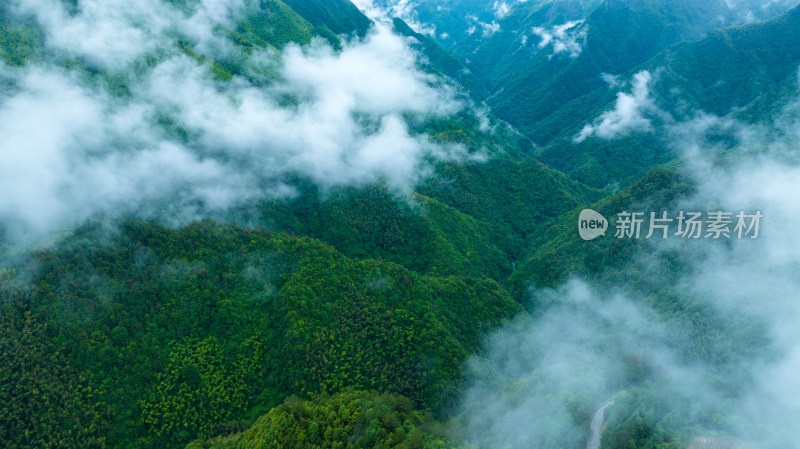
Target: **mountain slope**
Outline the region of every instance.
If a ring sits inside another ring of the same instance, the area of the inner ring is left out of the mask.
[[[425,66],[430,70],[438,71],[459,83],[475,98],[482,98],[487,94],[484,80],[478,77],[464,65],[454,56],[446,51],[434,40],[420,33],[416,32],[400,18],[394,18],[392,22],[394,31],[402,35],[413,38],[412,47],[421,53],[426,61]]]
[[[383,108],[382,79],[363,80],[346,69],[337,81],[304,78],[298,90],[280,84],[280,51],[298,58],[320,57],[329,63],[353,46],[367,45],[370,21],[347,0],[262,0],[230,22],[207,29],[222,50],[175,32],[130,66],[103,68],[82,56],[53,56],[41,49],[50,37],[28,23],[0,23],[0,51],[3,87],[8,73],[36,72],[39,58],[53,58],[54,73],[87,80],[86,84],[65,84],[99,99],[97,109],[120,107],[131,115],[111,116],[124,124],[139,111],[148,118],[133,129],[153,128],[157,136],[130,146],[192,147],[190,171],[203,172],[199,182],[221,203],[239,194],[248,200],[229,213],[250,227],[207,219],[173,227],[137,218],[99,215],[11,258],[5,247],[12,242],[0,222],[0,256],[11,269],[0,269],[0,436],[3,447],[234,448],[451,448],[437,421],[453,420],[451,436],[461,431],[455,411],[471,378],[466,375],[491,333],[513,318],[512,333],[548,308],[538,287],[556,287],[575,274],[598,283],[610,299],[620,281],[636,290],[638,300],[681,327],[666,343],[682,360],[711,365],[722,374],[714,381],[730,387],[728,373],[762,341],[756,325],[717,315],[670,284],[691,270],[676,251],[655,252],[647,243],[612,238],[586,243],[575,232],[578,211],[589,205],[609,217],[626,208],[671,208],[695,189],[672,164],[664,133],[634,132],[608,138],[591,135],[576,143],[576,134],[616,107],[645,71],[653,77],[638,88],[652,99],[651,130],[691,117],[699,109],[754,121],[772,118],[798,89],[796,78],[800,55],[800,9],[770,21],[707,33],[723,3],[656,0],[596,2],[533,0],[518,5],[501,21],[502,5],[474,0],[435,1],[420,5],[435,19],[451,25],[454,36],[429,38],[398,18],[392,24],[424,58],[416,65],[411,52],[407,78],[454,93],[449,115],[426,109]],[[678,421],[680,410],[648,395],[659,391],[659,367],[626,350],[621,368],[633,387],[619,395],[604,449],[681,448],[690,432],[721,429],[727,416],[706,415]],[[216,126],[182,129],[177,107],[151,108],[148,101],[127,105],[137,86],[127,82],[156,65],[167,54],[182,63],[178,82],[158,91],[158,101],[187,80],[209,88],[184,93],[217,99],[211,108],[186,108]],[[508,345],[512,355],[498,362],[523,373],[520,382],[507,382],[490,367],[484,375],[512,399],[551,396],[582,425],[595,403],[579,389],[536,391],[547,373],[517,368],[558,342],[552,341]],[[314,175],[345,158],[375,159],[408,149],[392,146],[398,135],[433,150],[408,165],[421,164],[415,186],[390,182],[396,165],[348,184],[322,183]],[[336,130],[320,139],[298,141],[320,151],[300,161],[321,171],[283,171],[284,159],[270,155],[272,139],[297,137],[246,132],[283,122],[288,136],[324,125]],[[211,180],[228,158],[240,162],[223,176],[232,180],[252,176],[257,182],[219,193]],[[369,139],[371,152],[336,152],[335,132],[352,124],[352,148]],[[489,104],[524,128],[521,134],[467,98],[487,94],[494,88]],[[249,129],[213,109],[236,113],[241,106],[273,112],[255,116]],[[653,253],[666,263],[657,283],[639,260]],[[308,128],[292,128],[286,118],[303,108],[312,109]],[[541,449],[582,447],[580,427],[563,443],[541,444]],[[166,168],[183,163],[179,157],[157,159],[153,184]],[[332,65],[300,64],[295,70],[313,78]],[[262,171],[246,172],[249,152],[267,159]],[[181,208],[174,197],[156,197],[152,209]],[[276,56],[265,64],[245,68],[242,57]],[[373,109],[337,108],[342,103],[371,100]],[[239,84],[257,95],[274,88],[276,96],[236,96]],[[204,215],[198,199],[180,217]],[[379,94],[345,87],[369,81]],[[502,30],[483,34],[475,23],[494,26],[497,19]],[[324,114],[339,114],[349,120],[326,123]],[[478,406],[503,419],[509,418],[479,400]],[[334,48],[317,48],[314,37],[326,38]],[[102,186],[116,184],[115,171],[107,172]],[[489,84],[467,68],[479,68],[494,84]],[[384,120],[397,126],[380,135]],[[128,151],[124,138],[109,141]],[[458,51],[463,63],[443,49]],[[459,15],[479,10],[474,19]]]
[[[659,109],[654,112],[651,107],[648,118],[658,130],[665,120],[679,123],[693,118],[700,111],[721,116],[731,114],[747,121],[769,121],[782,109],[797,90],[796,74],[800,59],[800,35],[797,30],[800,25],[800,8],[796,8],[772,20],[713,31],[705,38],[696,42],[677,44],[628,72],[622,79],[629,79],[643,70],[653,75],[653,79],[646,87],[646,93]],[[648,168],[674,158],[669,140],[655,132],[631,133],[611,139],[591,137],[579,143],[574,140],[584,126],[615,107],[618,92],[630,90],[626,85],[612,89],[604,86],[567,103],[556,112],[538,123],[538,127],[549,129],[558,136],[539,153],[542,160],[590,185],[601,186],[611,182],[629,180],[645,172]]]
[[[492,82],[492,86],[495,92],[506,86],[508,82],[517,78],[536,65],[545,65],[544,61],[535,61],[538,45],[543,41],[532,31],[536,28],[545,29],[571,22],[585,20],[588,15],[601,4],[604,0],[565,0],[561,1],[545,0],[532,0],[515,5],[508,13],[498,20],[499,29],[488,38],[476,33],[462,40],[458,46],[458,53],[470,61],[470,67]]]
[[[360,189],[344,189],[322,195],[314,186],[306,185],[299,197],[289,201],[277,200],[264,205],[261,214],[266,225],[292,234],[313,236],[333,246],[348,256],[357,259],[379,259],[397,263],[418,273],[442,276],[464,274],[501,280],[511,271],[508,257],[498,246],[496,235],[491,224],[474,218],[431,198],[419,195],[403,200],[382,186],[367,186]]]
[[[476,32],[479,36],[483,32],[479,27],[483,24],[490,24],[503,14],[503,4],[511,4],[515,1],[502,2],[492,2],[480,0],[429,0],[425,1],[413,0],[374,0],[372,4],[385,10],[389,16],[399,18],[414,25],[416,30],[429,36],[434,39],[447,50],[456,51],[460,42]]]
[[[315,26],[319,33],[325,35],[331,33],[335,34],[354,35],[363,37],[371,25],[371,21],[354,5],[348,0],[284,0],[285,3],[291,7],[300,15]]]
[[[718,23],[718,16],[727,9],[723,1],[702,2],[653,0],[645,2],[633,1],[619,1],[607,2],[590,14],[582,26],[586,29],[585,45],[574,59],[568,54],[560,53],[551,56],[538,51],[530,67],[520,71],[503,86],[504,90],[491,98],[489,102],[496,114],[509,122],[540,145],[545,145],[555,138],[560,129],[543,123],[544,119],[559,110],[564,104],[603,86],[602,73],[616,74],[623,73],[643,63],[668,46],[677,42],[699,38]]]
[[[800,62],[800,6],[779,17],[767,21],[714,31],[706,38],[698,42],[680,45],[669,49],[647,64],[651,68],[668,66],[667,83],[660,89],[679,88],[683,98],[693,103],[698,108],[717,115],[725,115],[737,108],[744,107],[771,91],[782,87],[787,79],[796,83],[797,66]]]
[[[239,22],[235,32],[239,34],[235,36],[239,44],[246,43],[264,48],[271,46],[280,49],[290,43],[305,44],[309,43],[315,31],[311,23],[305,19],[286,4],[279,0],[267,0],[261,2],[260,8],[254,11],[245,19]]]
[[[8,317],[31,315],[47,329],[43,354],[68,354],[75,382],[88,392],[70,400],[92,413],[109,408],[105,421],[109,431],[95,424],[85,430],[89,439],[103,438],[114,447],[138,447],[137,440],[160,447],[179,447],[202,435],[210,436],[237,430],[290,395],[340,391],[345,388],[374,389],[405,395],[420,408],[443,411],[455,400],[461,362],[480,343],[480,335],[521,310],[494,281],[451,276],[446,278],[424,277],[391,263],[350,260],[331,248],[314,240],[203,222],[176,230],[129,220],[109,236],[101,223],[87,224],[30,261],[38,266],[26,294],[6,303]],[[16,377],[8,370],[21,363],[19,345],[28,344],[4,332],[0,346],[8,348],[0,374],[3,392]],[[11,431],[19,416],[12,414],[0,418],[0,435]],[[61,380],[44,378],[46,392],[59,387]],[[13,291],[14,275],[3,278],[3,292]],[[51,413],[44,402],[25,413]],[[62,415],[52,415],[54,426],[67,425]]]

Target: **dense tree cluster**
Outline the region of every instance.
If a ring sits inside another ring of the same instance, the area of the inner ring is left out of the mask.
[[[415,409],[412,402],[400,396],[348,390],[332,396],[320,395],[311,400],[303,400],[293,397],[256,421],[252,427],[242,433],[228,437],[197,441],[189,445],[186,449],[267,449],[272,448],[295,449],[345,449],[368,448],[403,449],[453,449],[452,444],[434,435],[436,426],[429,416]]]

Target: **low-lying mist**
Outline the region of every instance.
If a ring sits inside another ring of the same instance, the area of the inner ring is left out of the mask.
[[[795,102],[771,124],[749,125],[731,118],[699,113],[689,122],[662,121],[658,128],[629,129],[625,132],[655,132],[671,138],[670,146],[681,155],[680,171],[695,184],[696,192],[681,201],[675,211],[759,211],[763,214],[757,239],[685,240],[676,236],[647,242],[634,260],[623,261],[622,275],[585,279],[574,278],[558,289],[531,289],[534,313],[522,317],[488,338],[483,351],[469,362],[468,375],[471,385],[463,399],[462,420],[465,426],[465,440],[480,447],[525,448],[583,448],[589,437],[589,422],[598,405],[609,399],[617,398],[604,417],[609,421],[603,438],[607,447],[640,446],[645,438],[672,447],[685,447],[694,436],[731,436],[752,447],[800,447],[800,439],[795,430],[800,417],[800,238],[797,227],[800,222],[800,152],[800,125]],[[657,205],[645,205],[643,212],[660,211]],[[618,107],[607,116],[631,110]],[[719,135],[725,135],[728,146],[721,145]],[[605,138],[614,139],[619,133],[609,133]],[[605,238],[614,238],[613,228]]]

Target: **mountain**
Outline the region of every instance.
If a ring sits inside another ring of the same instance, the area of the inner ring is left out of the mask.
[[[722,116],[741,108],[746,108],[761,97],[775,91],[783,91],[782,98],[786,98],[784,87],[796,84],[796,68],[800,60],[799,42],[800,8],[795,8],[787,13],[770,20],[715,31],[701,41],[679,45],[669,49],[647,63],[648,68],[666,67],[669,73],[663,90],[674,88],[680,89],[684,98],[698,109]],[[775,111],[766,111],[760,116],[751,114],[752,119],[772,117]],[[754,68],[745,72],[740,67]]]
[[[793,6],[794,2],[778,2],[758,9],[747,3],[706,2],[615,1],[607,2],[530,2],[516,4],[497,22],[500,28],[489,37],[476,35],[462,40],[455,51],[486,88],[472,90],[479,97],[488,90],[487,102],[497,116],[509,122],[538,146],[535,154],[550,166],[571,174],[578,180],[596,187],[603,187],[616,182],[630,183],[652,166],[668,162],[673,156],[664,143],[650,134],[632,134],[610,141],[593,137],[577,143],[572,141],[587,124],[612,108],[621,89],[607,84],[613,80],[631,80],[636,72],[647,70],[658,77],[653,96],[667,102],[670,87],[680,89],[685,93],[679,100],[688,102],[692,109],[724,115],[736,108],[743,108],[748,120],[769,117],[794,88],[792,68],[797,62],[791,49],[783,61],[771,60],[780,52],[769,46],[781,46],[777,42],[793,42],[794,10],[764,23],[752,21],[784,12]],[[753,79],[752,72],[740,70],[742,66],[758,67],[764,72]],[[740,26],[722,27],[743,21],[752,22]],[[664,109],[676,109],[674,103]],[[708,67],[700,73],[697,67]]]
[[[238,42],[245,45],[254,45],[264,47],[270,46],[278,48],[282,48],[290,43],[309,43],[312,37],[317,31],[310,22],[287,5],[279,0],[271,0],[262,3],[259,9],[238,24],[234,32],[238,33]]]
[[[588,207],[607,218],[610,232],[620,211],[673,211],[688,207],[723,207],[724,192],[744,202],[754,190],[763,196],[737,207],[769,207],[791,196],[795,167],[766,172],[747,155],[771,156],[769,139],[779,135],[778,149],[796,148],[790,106],[796,104],[800,58],[800,8],[791,1],[544,0],[498,1],[457,0],[360,2],[366,13],[347,0],[168,1],[22,2],[0,5],[0,187],[8,187],[0,202],[0,446],[11,448],[316,448],[579,449],[585,446],[598,403],[607,405],[601,449],[683,449],[695,436],[743,434],[770,449],[797,446],[769,436],[772,424],[739,407],[759,402],[761,374],[797,348],[779,345],[794,338],[791,321],[774,330],[770,318],[717,299],[745,292],[759,313],[771,307],[792,318],[796,271],[791,238],[770,241],[794,215],[778,208],[763,236],[770,246],[741,247],[739,241],[660,242],[607,236],[587,243],[576,230],[579,215]],[[753,180],[711,187],[695,171],[715,181],[735,171],[742,160],[752,165]],[[676,150],[690,137],[701,143],[708,159],[679,159]],[[794,364],[776,376],[791,398]],[[778,265],[753,288],[749,271]]]
[[[474,34],[483,34],[483,26],[489,26],[505,13],[517,1],[513,0],[497,2],[490,2],[478,0],[443,0],[421,1],[386,0],[372,1],[373,5],[386,11],[390,17],[399,18],[413,25],[417,31],[425,34],[434,39],[447,50],[455,50],[460,42]]]
[[[662,115],[657,112],[651,115],[654,123],[662,123],[664,111],[671,116],[666,119],[678,122],[690,120],[700,111],[721,116],[732,114],[749,122],[769,120],[775,116],[796,91],[796,69],[800,59],[793,42],[797,42],[798,7],[774,19],[713,31],[702,40],[674,45],[625,74],[623,78],[632,78],[635,73],[646,71],[657,77],[648,88],[647,96],[655,100]],[[635,177],[654,165],[665,162],[675,157],[668,140],[661,139],[656,133],[634,133],[610,140],[593,136],[578,143],[574,138],[596,117],[614,108],[619,90],[603,86],[568,103],[536,125],[559,134],[540,154],[541,159],[552,166],[573,174],[578,179],[591,185],[599,185]]]
[[[485,36],[481,33],[474,33],[460,42],[458,46],[458,52],[470,61],[470,67],[491,81],[495,92],[506,86],[506,82],[520,76],[520,73],[530,70],[533,65],[545,63],[541,61],[532,61],[538,45],[543,42],[534,30],[544,33],[547,29],[585,20],[588,15],[602,3],[602,1],[566,1],[532,0],[520,3],[497,20],[498,28],[491,36]]]
[[[604,85],[602,74],[621,74],[643,63],[671,44],[700,37],[718,24],[718,17],[726,8],[724,2],[613,1],[605,3],[591,12],[584,22],[564,31],[567,35],[566,40],[574,39],[574,50],[559,51],[548,47],[534,53],[527,66],[513,71],[513,79],[502,79],[504,89],[490,98],[489,102],[496,114],[511,123],[541,146],[551,142],[560,128],[543,120],[558,112],[564,105]],[[524,34],[530,38],[531,46],[541,46],[544,41],[533,34]]]

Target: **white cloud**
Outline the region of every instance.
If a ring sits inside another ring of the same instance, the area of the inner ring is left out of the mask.
[[[323,186],[354,185],[383,180],[402,191],[427,175],[429,158],[467,158],[463,147],[438,145],[409,131],[404,118],[448,115],[463,107],[449,90],[418,69],[416,57],[403,38],[393,35],[385,25],[378,25],[366,39],[345,44],[339,53],[318,42],[307,48],[287,47],[283,54],[258,52],[243,60],[246,72],[264,72],[264,67],[275,73],[266,84],[237,76],[229,82],[213,81],[209,68],[177,50],[169,29],[192,29],[194,36],[205,39],[196,45],[218,46],[213,24],[236,15],[235,2],[202,2],[195,13],[186,15],[151,0],[128,2],[109,0],[107,5],[95,4],[75,16],[66,15],[47,0],[26,0],[18,8],[34,14],[46,29],[48,49],[67,52],[124,75],[130,95],[116,96],[106,92],[101,83],[65,70],[46,59],[22,68],[0,67],[0,76],[17,87],[0,95],[0,199],[0,219],[35,233],[48,232],[78,222],[96,213],[127,211],[165,219],[185,220],[226,211],[230,207],[259,197],[285,195],[292,191],[281,181],[294,172]],[[158,62],[136,73],[121,69],[156,47],[162,56]],[[75,42],[79,33],[86,33],[84,42]],[[153,7],[155,12],[141,11]]]
[[[761,212],[763,216],[758,239],[705,247],[703,257],[691,262],[695,270],[684,289],[695,295],[706,297],[722,310],[735,310],[746,314],[752,323],[765,324],[766,339],[762,351],[774,354],[770,359],[745,367],[753,382],[734,409],[742,421],[760,429],[756,434],[750,426],[738,430],[746,437],[771,439],[769,445],[798,446],[800,440],[791,429],[800,417],[800,383],[796,374],[800,366],[800,330],[797,325],[800,318],[800,287],[799,276],[800,258],[796,250],[800,245],[800,200],[794,193],[800,189],[800,167],[795,156],[800,138],[800,124],[796,120],[798,107],[796,103],[786,108],[785,115],[770,125],[748,125],[729,118],[723,118],[701,113],[688,124],[674,126],[674,146],[682,155],[690,175],[697,184],[697,193],[680,206],[687,208],[712,205],[721,210]],[[717,159],[718,145],[706,137],[722,133],[734,142],[722,164]]]
[[[614,75],[606,73],[602,73],[601,75],[601,79],[611,88],[616,88],[621,86],[620,80],[619,82],[620,76],[618,75]]]
[[[527,0],[511,0],[507,1],[503,0],[495,0],[492,6],[494,13],[497,18],[501,18],[505,16],[513,7],[519,4],[527,2]]]
[[[403,20],[415,32],[435,38],[437,35],[436,24],[426,23],[419,20],[419,16],[416,10],[418,3],[412,0],[390,0],[376,3],[374,0],[358,0],[353,2],[361,11],[374,20],[385,21],[395,17]],[[442,36],[442,40],[448,36]]]
[[[652,128],[650,119],[645,116],[645,112],[654,111],[656,107],[654,100],[650,94],[650,83],[653,76],[647,71],[641,71],[634,75],[631,93],[619,92],[614,110],[603,113],[593,124],[587,124],[574,139],[577,144],[592,136],[596,136],[605,139],[613,139],[627,134],[633,131],[640,132],[650,131]]]
[[[486,23],[480,22],[479,25],[483,28],[482,34],[483,38],[490,37],[496,33],[500,30],[500,25],[495,20],[490,23]]]
[[[587,28],[584,24],[584,20],[573,21],[550,28],[538,27],[533,27],[532,32],[540,38],[538,48],[543,49],[552,45],[553,49],[553,55],[561,53],[566,53],[573,58],[577,57],[581,54],[587,33]]]
[[[481,21],[479,17],[475,15],[471,14],[467,14],[465,18],[468,24],[470,24],[467,30],[467,35],[473,35],[479,27],[482,31],[481,35],[484,39],[490,37],[500,30],[500,26],[498,22],[493,20],[492,22],[485,22]]]
[[[493,5],[494,12],[496,17],[501,18],[507,14],[510,10],[512,5],[510,5],[505,1],[499,0],[501,1],[495,1]]]
[[[471,385],[462,402],[462,413],[466,427],[465,442],[482,448],[499,447],[514,449],[537,447],[581,447],[586,444],[586,412],[591,413],[596,405],[612,397],[630,381],[631,361],[660,370],[664,378],[671,378],[685,388],[706,391],[710,389],[695,372],[678,362],[679,356],[669,341],[671,329],[655,311],[624,294],[597,290],[584,281],[573,279],[557,289],[536,291],[537,313],[536,318],[523,314],[510,324],[489,336],[482,352],[472,358],[467,367]]]
[[[59,0],[13,0],[12,9],[15,13],[34,17],[43,27],[48,47],[75,57],[84,58],[94,64],[118,70],[149,53],[167,48],[172,44],[164,38],[169,33],[180,33],[203,43],[219,45],[225,41],[214,38],[213,27],[217,24],[228,24],[236,14],[246,9],[243,0],[204,0],[199,2],[190,13],[184,13],[159,0],[83,0],[75,13],[65,10],[65,3]]]

